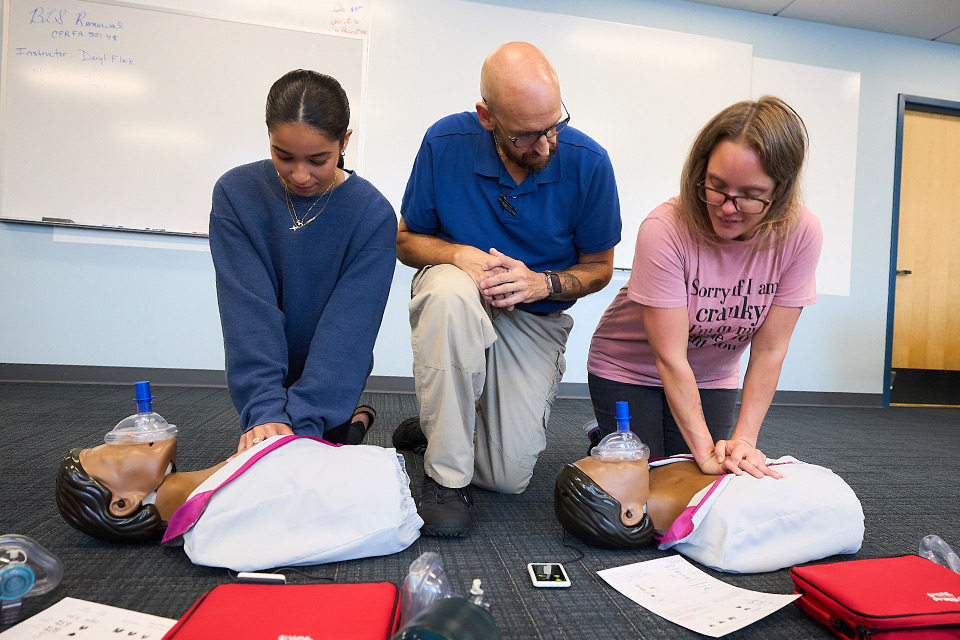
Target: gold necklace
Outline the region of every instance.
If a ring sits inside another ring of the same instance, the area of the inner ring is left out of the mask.
[[[290,196],[289,190],[286,184],[277,172],[278,177],[283,187],[286,202],[289,214],[293,222],[293,226],[289,230],[297,230],[307,225],[319,216],[325,209],[332,198],[332,192],[325,203],[318,212],[308,219],[310,213],[319,202],[322,197],[330,192],[334,186],[338,175],[337,171],[335,171],[333,180],[329,186],[319,195],[317,199],[299,219],[296,215],[294,205]]]

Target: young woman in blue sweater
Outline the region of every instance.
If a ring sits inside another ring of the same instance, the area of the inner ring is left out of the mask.
[[[392,206],[371,183],[343,168],[343,155],[351,136],[348,98],[336,79],[313,71],[295,70],[278,79],[268,93],[266,112],[271,158],[233,168],[219,179],[214,189],[209,233],[225,348],[227,385],[242,422],[238,453],[272,436],[290,433],[322,437],[333,442],[359,444],[375,416],[373,408],[356,405],[373,365],[373,349],[384,311],[396,261],[397,220]]]

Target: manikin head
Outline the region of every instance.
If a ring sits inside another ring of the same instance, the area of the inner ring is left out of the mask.
[[[648,544],[654,533],[653,523],[647,514],[646,504],[650,496],[649,467],[650,450],[629,427],[630,414],[627,401],[617,401],[616,406],[618,429],[604,437],[591,451],[591,455],[571,465],[565,465],[558,477],[555,486],[555,511],[561,524],[566,530],[587,542],[601,547],[614,548],[634,548]]]
[[[649,497],[649,475],[647,459],[623,461],[605,461],[592,456],[570,464],[564,465],[555,482],[555,512],[560,523],[568,532],[597,547],[626,549],[646,546],[651,542],[654,532],[653,525],[644,508]]]
[[[156,491],[168,473],[173,470],[176,454],[176,437],[150,442],[105,444],[89,449],[74,449],[63,458],[56,481],[56,500],[60,513],[70,525],[89,535],[112,542],[142,542],[159,540],[166,526],[155,504],[144,504],[144,500]]]

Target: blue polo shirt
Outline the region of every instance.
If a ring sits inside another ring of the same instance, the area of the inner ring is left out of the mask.
[[[406,226],[413,231],[488,251],[492,247],[511,257],[522,261],[533,271],[563,270],[576,263],[580,253],[598,253],[614,247],[620,240],[621,223],[619,201],[612,165],[605,150],[582,132],[569,126],[559,134],[557,151],[548,166],[539,172],[530,174],[517,186],[497,153],[491,132],[483,128],[475,111],[446,116],[429,128],[423,140],[402,200],[401,213]],[[574,301],[544,300],[517,306],[535,312],[550,312],[570,308]],[[501,195],[513,208],[501,206]]]

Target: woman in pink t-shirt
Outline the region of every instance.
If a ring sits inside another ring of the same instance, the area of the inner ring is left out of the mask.
[[[823,239],[818,219],[800,203],[799,178],[807,146],[806,128],[797,113],[779,98],[766,96],[757,101],[740,102],[719,113],[701,130],[689,153],[681,175],[681,194],[656,208],[640,225],[630,278],[601,318],[592,340],[588,362],[589,386],[599,427],[592,442],[615,429],[615,400],[628,400],[633,416],[631,427],[651,449],[652,457],[691,452],[704,472],[779,476],[756,447],[760,427],[773,397],[789,341],[803,306],[816,302],[815,271]],[[751,347],[738,416],[736,410],[740,357],[748,343]]]

